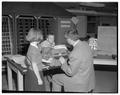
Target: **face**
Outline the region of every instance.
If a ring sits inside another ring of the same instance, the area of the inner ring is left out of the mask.
[[[38,40],[37,38],[37,42],[40,42],[38,43],[42,42],[43,38],[43,35],[40,35],[39,38]]]
[[[54,41],[54,35],[49,35],[48,37],[48,41],[51,43],[55,42]]]

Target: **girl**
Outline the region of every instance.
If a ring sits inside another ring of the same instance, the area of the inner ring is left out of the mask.
[[[42,48],[38,47],[38,44],[42,41],[43,37],[42,32],[41,30],[36,30],[32,28],[31,30],[30,28],[28,35],[26,37],[27,41],[31,42],[30,43],[30,45],[28,49],[27,56],[27,62],[28,70],[25,76],[25,91],[45,91],[44,83],[43,79],[42,68],[42,60],[41,49]]]

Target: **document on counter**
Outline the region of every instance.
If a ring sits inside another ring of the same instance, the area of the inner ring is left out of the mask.
[[[3,57],[6,57],[12,60],[17,64],[19,64],[23,67],[26,68],[27,66],[25,64],[25,56],[23,56],[18,54],[16,55],[7,55]]]

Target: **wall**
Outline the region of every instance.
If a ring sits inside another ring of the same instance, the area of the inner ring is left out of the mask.
[[[72,18],[57,18],[57,29],[58,29],[55,34],[55,43],[58,44],[65,44],[66,42],[65,37],[64,39],[64,35],[65,31],[69,30],[71,28],[72,24],[70,19]]]
[[[79,20],[77,24],[77,29],[79,34],[81,38],[84,37],[86,37],[87,29],[87,16],[77,16],[77,17]]]
[[[107,16],[109,17],[102,16],[101,18],[100,16],[100,25],[103,26],[101,25],[106,25],[106,24],[110,26],[117,26],[117,17],[111,17]]]
[[[64,37],[64,35],[65,31],[66,31],[72,28],[76,28],[75,27],[72,22],[71,19],[72,18],[58,18],[57,21],[58,31],[56,31],[55,36],[55,40],[57,44],[62,44],[66,43],[66,41]],[[79,19],[78,24],[77,22],[76,29],[77,29],[79,34],[81,38],[86,37],[87,27],[87,17],[85,16],[77,16],[77,19]]]
[[[88,19],[87,24],[88,22],[87,26],[88,24],[87,30],[88,28],[87,33],[88,35],[89,33],[89,35],[94,37],[97,33],[98,35],[98,26],[117,26],[117,16],[88,16]],[[93,31],[92,32],[92,30],[93,30]]]

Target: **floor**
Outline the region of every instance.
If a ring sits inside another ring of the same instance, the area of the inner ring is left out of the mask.
[[[103,92],[108,93],[117,93],[117,88],[118,90],[117,85],[118,87],[117,78],[117,72],[109,71],[95,71],[96,79],[96,86],[93,92],[96,93],[105,93]],[[6,73],[3,73],[2,76],[2,90],[8,90],[7,79]],[[13,84],[14,82],[13,86],[14,90],[16,89],[15,84],[16,82],[13,78]]]

